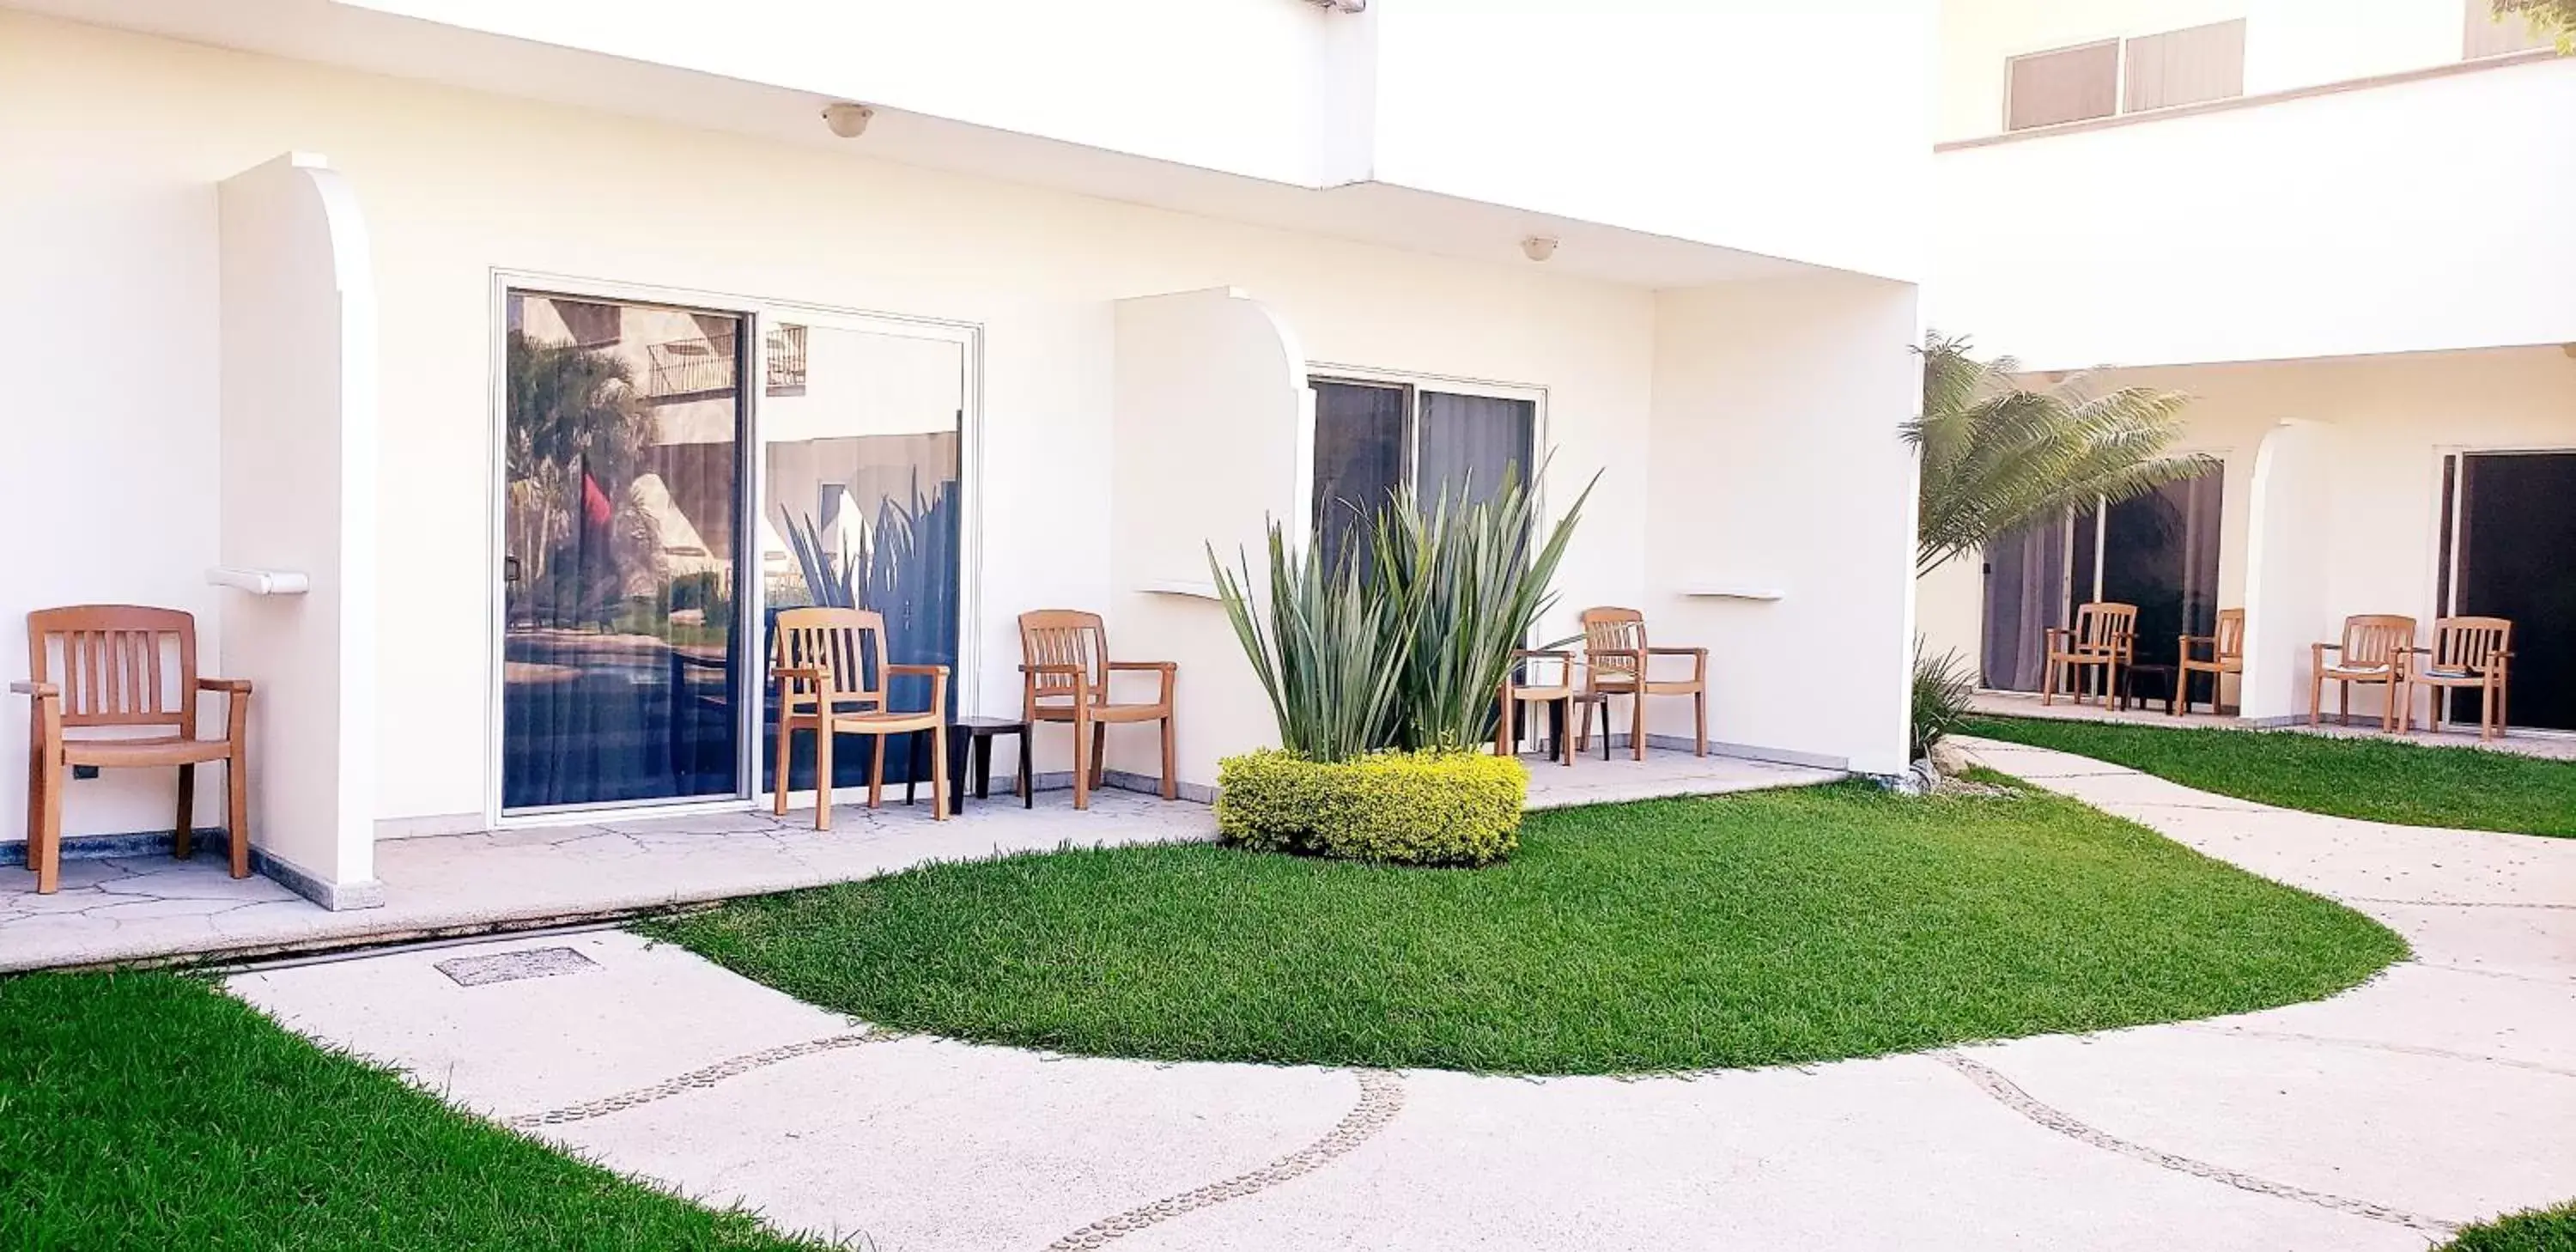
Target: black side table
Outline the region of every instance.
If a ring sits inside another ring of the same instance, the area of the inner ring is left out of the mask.
[[[1026,808],[1034,805],[1027,723],[1017,718],[971,716],[957,719],[945,728],[951,790],[951,813],[963,813],[966,775],[971,768],[976,799],[988,799],[994,737],[1014,734],[1019,740],[1017,782]],[[907,736],[909,768],[904,802],[914,803],[916,785],[923,771],[921,748],[927,730]]]

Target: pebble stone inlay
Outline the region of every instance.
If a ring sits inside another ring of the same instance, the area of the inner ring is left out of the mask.
[[[596,963],[571,947],[548,947],[445,960],[434,963],[433,967],[461,987],[473,987],[496,983],[576,973],[597,968]]]
[[[2310,1190],[2257,1177],[2120,1139],[2035,1099],[1998,1071],[1956,1052],[1937,1052],[1932,1055],[1972,1081],[1996,1100],[2039,1125],[2089,1145],[2168,1169],[2259,1194],[2301,1202],[2449,1238],[2459,1232],[2456,1224],[2369,1202]]]
[[[503,1118],[501,1125],[516,1129],[559,1125],[601,1117],[695,1090],[710,1088],[720,1082],[766,1066],[821,1053],[901,1037],[898,1032],[871,1030],[810,1040],[742,1055],[645,1087],[557,1109]]]
[[[1401,1110],[1405,1094],[1400,1077],[1390,1071],[1356,1070],[1361,1092],[1359,1100],[1331,1131],[1315,1142],[1255,1170],[1156,1201],[1101,1220],[1066,1235],[1049,1245],[1046,1252],[1071,1252],[1100,1248],[1122,1237],[1200,1209],[1267,1190],[1311,1172],[1358,1147],[1382,1129]]]

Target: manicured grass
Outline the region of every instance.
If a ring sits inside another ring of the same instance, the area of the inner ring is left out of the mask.
[[[384,1072],[313,1046],[198,980],[163,972],[107,975],[35,975],[0,981],[0,1246],[12,1249],[367,1249],[389,1252],[471,1249],[780,1249],[816,1247],[771,1235],[746,1214],[712,1212],[631,1182],[449,1109]]]
[[[785,992],[889,1026],[1084,1054],[1541,1073],[1632,1072],[1815,1061],[2049,1031],[2090,1029],[2217,1014],[2316,998],[2350,986],[2404,954],[2403,941],[2375,923],[2322,899],[2258,879],[2082,805],[2042,794],[1909,800],[1857,785],[1533,814],[1511,862],[1480,870],[1394,869],[1200,846],[1071,851],[925,869],[883,879],[739,902],[645,927]]]
[[[2431,747],[2385,739],[2344,739],[2291,732],[2162,727],[2019,718],[1988,718],[1961,726],[1962,733],[2062,750],[2130,767],[2201,790],[2311,812],[2411,825],[2576,837],[2576,762],[2544,760],[2464,747]]]
[[[2576,1201],[2553,1208],[2520,1213],[2466,1228],[2455,1240],[2442,1246],[2441,1252],[2576,1252]]]

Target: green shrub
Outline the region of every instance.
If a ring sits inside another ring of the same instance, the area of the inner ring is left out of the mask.
[[[1955,650],[1934,656],[1925,652],[1919,637],[1913,670],[1909,740],[1909,759],[1919,760],[1930,754],[1934,746],[1957,730],[1973,715],[1971,703],[1975,690],[1975,674]]]
[[[1462,752],[1380,752],[1328,764],[1273,748],[1221,760],[1216,811],[1220,834],[1227,842],[1256,850],[1293,852],[1380,863],[1479,866],[1504,859],[1516,848],[1528,773],[1517,759]]]

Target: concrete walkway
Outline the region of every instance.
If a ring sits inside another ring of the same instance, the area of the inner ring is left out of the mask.
[[[1508,1078],[1066,1058],[874,1031],[619,931],[518,939],[243,974],[230,987],[298,1030],[400,1066],[458,1103],[690,1196],[754,1206],[780,1227],[869,1241],[881,1252],[1002,1249],[1690,1249],[2423,1249],[2467,1221],[2576,1194],[2576,841],[2398,828],[2269,810],[2045,750],[1980,744],[1989,762],[2263,873],[2344,898],[2407,934],[2417,957],[2337,999],[2224,1019],[1817,1066],[1629,1080]]]
[[[184,862],[161,856],[66,860],[59,893],[40,897],[28,872],[0,864],[0,971],[347,947],[598,917],[873,877],[932,861],[986,858],[1021,851],[1214,839],[1216,823],[1208,806],[1109,789],[1086,811],[1075,811],[1065,790],[1043,792],[1031,809],[1000,795],[973,803],[953,822],[933,823],[925,791],[919,805],[835,806],[834,830],[814,832],[809,808],[779,819],[758,808],[668,816],[639,811],[589,822],[383,841],[377,848],[377,871],[387,890],[383,907],[332,912],[265,878],[229,879],[221,855],[202,854]],[[1811,785],[1844,776],[1839,771],[1655,749],[1644,760],[1587,758],[1570,768],[1530,757],[1530,808]]]

